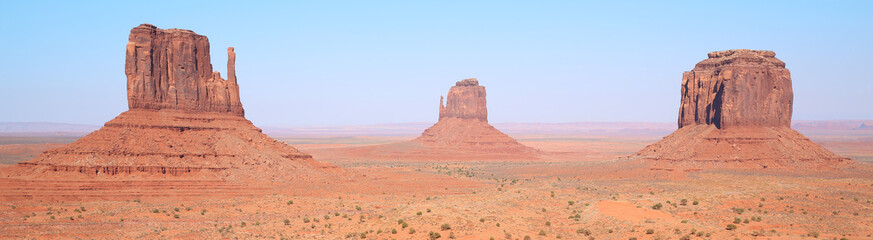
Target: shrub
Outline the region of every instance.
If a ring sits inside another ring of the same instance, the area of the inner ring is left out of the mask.
[[[414,234],[416,232],[414,228],[410,228],[408,232],[410,234]]]
[[[696,200],[692,202],[692,205],[698,205],[699,203],[700,202]]]
[[[434,240],[439,238],[442,236],[437,232],[435,232],[431,231],[430,233],[429,231],[428,237],[429,235],[429,239]]]
[[[819,237],[819,233],[815,231],[811,231],[809,232],[808,232],[807,236],[808,236],[812,237],[817,238]]]
[[[392,229],[391,232],[393,234],[397,234],[397,230],[396,229]]]
[[[737,229],[737,226],[733,224],[728,224],[726,228],[728,230],[733,230]]]
[[[545,224],[545,226],[550,226],[551,225],[550,221],[546,221]]]
[[[285,225],[290,225],[290,220],[288,219],[284,219],[283,221]]]
[[[485,219],[484,218],[480,218],[480,220],[479,221],[483,223],[484,223]]]
[[[735,217],[733,221],[734,224],[738,224],[742,222],[743,221],[739,218],[737,218]]]
[[[664,206],[660,203],[656,203],[658,204],[653,205],[651,208],[655,210],[658,210],[662,208]]]
[[[401,224],[402,229],[403,228],[407,228],[408,227],[408,223],[404,222]]]
[[[575,201],[568,201],[569,206],[570,205],[574,205]]]
[[[450,230],[451,228],[451,226],[450,225],[446,223],[447,224],[442,224],[440,227],[440,229],[444,231],[446,230]]]
[[[289,200],[285,203],[288,205],[290,205],[294,204],[293,200]]]
[[[647,229],[645,233],[648,234],[653,234],[654,232],[654,230],[652,229]]]
[[[543,230],[541,230],[538,235],[542,236],[546,236],[546,232]]]
[[[591,233],[591,231],[587,229],[583,228],[579,228],[581,229],[577,229],[576,232],[578,234],[582,234],[586,236],[589,236]]]
[[[680,201],[680,205],[684,205],[683,206],[687,205],[688,201],[687,199],[681,199]]]
[[[175,215],[173,217],[177,219],[181,217],[177,214],[173,214]]]
[[[422,211],[421,213],[420,211],[415,214],[417,215],[422,215]]]
[[[360,238],[363,239],[367,238],[366,233],[367,232],[363,232],[361,233],[360,234]]]

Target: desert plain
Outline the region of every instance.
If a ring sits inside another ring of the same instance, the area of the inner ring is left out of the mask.
[[[69,238],[92,239],[118,238],[301,239],[738,239],[871,239],[873,216],[873,180],[869,165],[873,160],[873,130],[861,127],[864,121],[799,121],[792,127],[833,152],[859,162],[854,166],[833,171],[771,169],[761,170],[725,169],[690,171],[652,170],[643,165],[636,165],[634,153],[676,129],[671,123],[495,124],[522,144],[541,151],[539,158],[529,161],[491,159],[477,160],[475,156],[423,160],[411,158],[373,156],[366,147],[400,143],[413,139],[427,124],[349,127],[329,129],[306,128],[265,130],[269,135],[344,171],[341,178],[308,184],[265,183],[259,181],[230,183],[211,176],[192,176],[183,181],[163,182],[161,174],[143,173],[108,188],[97,179],[71,172],[27,181],[2,178],[1,238]],[[62,136],[17,133],[0,137],[0,157],[8,164],[31,159],[44,151],[70,142],[79,135],[67,133]],[[82,180],[49,183],[52,177]]]

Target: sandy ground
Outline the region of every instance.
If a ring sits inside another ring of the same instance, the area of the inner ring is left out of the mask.
[[[440,162],[389,162],[330,158],[332,150],[406,140],[401,137],[307,138],[279,138],[323,161],[345,167],[360,177],[351,181],[325,184],[284,185],[280,183],[234,186],[238,191],[210,193],[209,188],[199,192],[160,190],[168,194],[156,197],[152,192],[121,194],[110,200],[86,197],[72,200],[35,196],[29,199],[4,199],[0,205],[0,238],[142,238],[245,239],[258,238],[281,239],[434,239],[559,239],[873,239],[873,172],[867,164],[838,173],[803,175],[783,172],[713,171],[673,173],[634,167],[625,156],[659,139],[655,136],[614,137],[594,136],[517,136],[523,144],[545,151],[549,160],[534,162],[461,162],[448,160]],[[809,137],[839,154],[863,161],[871,159],[871,145],[865,136],[815,136]],[[63,194],[79,194],[96,191],[88,188],[73,188]],[[27,185],[6,180],[0,182],[7,188]]]

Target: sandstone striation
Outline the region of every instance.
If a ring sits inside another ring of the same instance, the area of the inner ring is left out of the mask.
[[[197,173],[228,179],[243,178],[266,180],[309,179],[325,175],[325,170],[335,167],[317,162],[310,156],[286,144],[268,137],[243,116],[234,66],[236,57],[233,48],[228,48],[228,80],[222,79],[217,72],[213,72],[210,64],[208,38],[188,30],[175,29],[163,30],[147,24],[132,28],[127,48],[126,73],[128,80],[128,100],[130,109],[108,122],[100,129],[68,145],[47,151],[35,159],[18,164],[37,172],[69,172],[93,175],[120,175],[139,174],[176,176]]]
[[[683,74],[682,89],[682,98],[679,113],[679,128],[695,124],[711,124],[722,129],[734,126],[781,126],[790,127],[791,120],[793,95],[789,71],[785,67],[785,63],[776,58],[774,52],[742,49],[708,53],[709,58],[698,63],[694,69]]]
[[[783,62],[775,57],[775,52],[741,49],[708,53],[709,58],[698,63],[694,69],[683,74],[681,103],[678,120],[679,129],[670,135],[636,153],[653,162],[656,169],[667,169],[682,168],[686,169],[731,167],[748,168],[793,168],[813,166],[836,166],[842,163],[847,163],[848,159],[841,157],[814,143],[790,127],[793,101],[790,73]]]
[[[479,85],[477,79],[473,78],[459,81],[449,90],[445,106],[441,97],[438,122],[423,132],[421,136],[413,140],[431,147],[442,148],[449,148],[485,152],[518,153],[532,153],[537,151],[519,143],[514,139],[501,132],[489,124],[487,119],[486,96],[485,87]]]
[[[487,122],[486,94],[484,86],[479,86],[478,79],[471,78],[456,82],[456,85],[450,88],[447,99],[447,103],[444,107],[441,95],[439,118],[441,120],[445,118],[472,119]]]
[[[227,112],[242,116],[244,112],[239,97],[239,87],[236,80],[235,69],[235,54],[232,47],[228,49],[228,80],[223,79],[218,72],[213,72],[209,52],[209,42],[207,37],[189,30],[175,29],[161,29],[149,24],[143,24],[132,29],[127,45],[125,71],[128,81],[128,103],[130,109],[172,109],[196,112]]]

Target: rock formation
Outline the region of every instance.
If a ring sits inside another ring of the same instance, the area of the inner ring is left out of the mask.
[[[423,132],[421,136],[413,140],[432,147],[443,148],[449,148],[485,152],[519,153],[524,152],[528,153],[537,151],[519,143],[514,139],[501,132],[489,124],[487,119],[486,96],[485,87],[479,85],[476,78],[460,80],[449,91],[445,106],[441,96],[438,122]]]
[[[678,121],[679,129],[659,142],[648,146],[636,154],[653,161],[657,168],[669,169],[676,168],[698,168],[721,167],[757,168],[780,167],[788,168],[813,165],[832,165],[848,161],[812,142],[801,134],[790,128],[793,100],[790,73],[783,62],[775,58],[775,52],[742,49],[708,53],[709,58],[698,63],[694,69],[683,74],[682,95]]]
[[[198,112],[228,112],[243,116],[244,112],[239,97],[239,90],[235,74],[235,54],[232,47],[228,49],[228,80],[222,79],[219,72],[213,72],[209,52],[209,44],[207,36],[199,35],[190,30],[174,29],[163,30],[149,24],[143,24],[132,29],[127,46],[125,70],[128,81],[128,104],[130,109],[173,109]]]
[[[64,147],[47,151],[35,159],[19,164],[43,172],[77,172],[91,175],[146,174],[184,175],[194,172],[203,172],[223,177],[246,177],[262,179],[303,178],[321,175],[323,171],[313,171],[331,167],[314,161],[310,155],[302,153],[292,147],[268,137],[244,117],[234,68],[235,54],[232,48],[228,48],[228,80],[222,79],[218,72],[213,72],[210,62],[208,38],[188,30],[172,29],[164,30],[148,24],[132,28],[127,49],[125,72],[127,76],[129,109],[107,123],[100,129]]]
[[[683,74],[682,91],[682,99],[679,112],[679,128],[696,124],[711,124],[723,129],[733,126],[781,126],[790,127],[793,95],[789,71],[785,67],[785,63],[775,58],[775,52],[743,49],[714,52],[709,53],[709,58],[698,63],[694,69]]]
[[[447,103],[444,107],[441,95],[439,118],[441,120],[445,118],[474,119],[487,122],[486,94],[484,86],[479,86],[477,79],[473,78],[456,82],[456,85],[450,88],[448,95]]]

